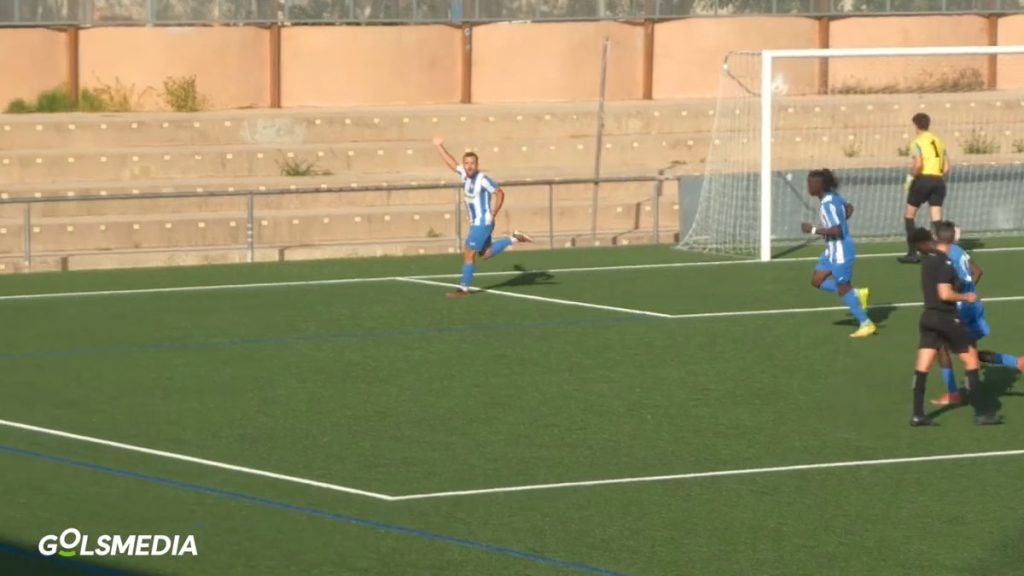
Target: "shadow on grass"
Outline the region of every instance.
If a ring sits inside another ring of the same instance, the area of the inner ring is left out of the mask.
[[[1000,366],[984,365],[982,369],[981,379],[982,383],[980,391],[976,393],[977,407],[980,412],[997,412],[1002,410],[1003,406],[1002,399],[1012,397],[1024,397],[1024,392],[1012,389],[1020,376],[1019,372],[1011,368]],[[935,418],[951,411],[963,408],[970,408],[966,405],[958,406],[944,406],[930,412],[928,416]]]
[[[76,558],[64,558],[56,555],[47,557],[38,552],[37,543],[27,544],[20,542],[12,542],[7,539],[0,539],[0,574],[7,576],[63,576],[86,575],[113,576],[145,576],[149,573],[127,570],[113,567],[109,561],[94,559],[84,560]]]
[[[879,327],[884,327],[890,316],[899,309],[893,305],[883,304],[882,305],[870,306],[867,312],[870,319]],[[848,326],[856,328],[859,324],[855,318],[851,317],[837,321],[832,324],[839,326]]]
[[[516,264],[513,268],[518,274],[510,277],[502,282],[486,287],[486,290],[514,287],[541,285],[556,285],[559,283],[554,281],[555,276],[549,272],[545,271],[531,271],[527,270],[521,265]]]

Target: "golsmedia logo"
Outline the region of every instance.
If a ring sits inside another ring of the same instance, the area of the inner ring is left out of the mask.
[[[92,540],[90,536],[81,533],[77,528],[67,528],[59,536],[53,534],[45,536],[39,541],[38,548],[41,555],[48,556],[58,555],[67,558],[78,556],[199,556],[194,535],[101,535]]]

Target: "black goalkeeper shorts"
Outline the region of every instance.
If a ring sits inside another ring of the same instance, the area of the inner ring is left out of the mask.
[[[916,208],[918,208],[926,202],[931,206],[942,207],[946,194],[946,183],[943,177],[928,175],[916,176],[911,185],[907,198],[907,204]]]

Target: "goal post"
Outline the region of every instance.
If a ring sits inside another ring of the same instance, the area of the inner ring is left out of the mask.
[[[994,213],[1000,206],[974,206],[967,215],[963,198],[958,200],[948,218],[970,220],[965,229],[981,233],[1007,233],[1024,229],[1024,147],[1024,46],[984,46],[773,50],[729,53],[725,61],[700,197],[691,229],[682,231],[681,248],[771,260],[774,248],[803,241],[793,229],[795,221],[814,217],[813,204],[807,199],[800,174],[814,168],[830,167],[848,184],[843,191],[859,209],[851,225],[857,239],[889,239],[902,237],[903,177],[910,167],[911,114],[922,110],[933,117],[932,130],[945,139],[954,163],[949,194],[954,198],[965,189],[981,188],[978,179],[992,178],[1009,211],[1004,218]],[[992,194],[978,194],[975,202],[993,202]],[[780,197],[779,186],[789,190]]]

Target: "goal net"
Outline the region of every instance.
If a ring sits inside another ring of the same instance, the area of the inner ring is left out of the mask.
[[[857,241],[902,239],[904,232],[903,213],[907,198],[902,186],[911,166],[911,141],[917,136],[910,118],[920,111],[931,116],[931,131],[945,141],[952,164],[943,216],[971,234],[1012,235],[1024,230],[1024,60],[1024,46],[991,47],[791,50],[730,53],[723,67],[714,125],[698,205],[681,208],[697,211],[688,230],[683,230],[680,248],[769,259],[810,241],[800,230],[800,222],[816,222],[817,201],[806,194],[806,177],[809,170],[830,167],[840,181],[840,191],[857,209],[849,224]],[[928,224],[928,208],[919,210],[919,224]]]

